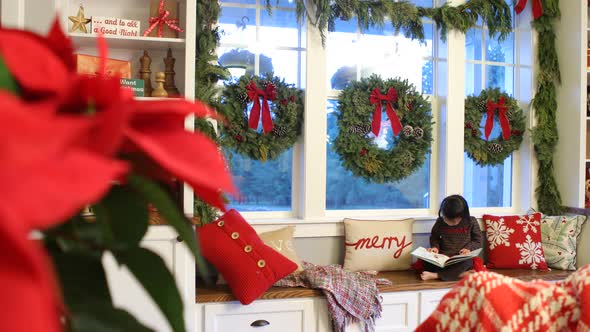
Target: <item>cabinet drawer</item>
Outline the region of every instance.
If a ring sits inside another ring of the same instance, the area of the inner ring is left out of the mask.
[[[246,306],[240,304],[236,302],[229,303],[207,304],[204,307],[204,324],[206,332],[224,332],[228,331],[235,332],[241,331],[286,332],[312,332],[315,322],[313,300],[271,300],[269,301],[258,301]]]
[[[418,296],[417,292],[395,292],[391,293],[382,293],[383,300],[382,305],[383,310],[381,318],[376,321],[376,331],[382,332],[403,331],[412,331],[416,328],[418,320],[417,316],[418,302]]]
[[[434,311],[445,294],[447,294],[450,289],[443,289],[439,290],[420,291],[420,323],[427,319]]]

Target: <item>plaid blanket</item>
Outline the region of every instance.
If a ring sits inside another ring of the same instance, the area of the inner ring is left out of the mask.
[[[553,284],[545,281],[535,281],[527,282],[490,272],[473,273],[461,281],[445,295],[432,315],[417,328],[417,332],[444,331],[566,331],[586,332],[590,330],[590,265],[586,265],[571,275],[565,280]]]
[[[366,332],[374,331],[375,320],[381,316],[382,306],[377,284],[391,284],[387,279],[376,279],[371,273],[344,271],[340,265],[319,266],[304,261],[304,271],[297,274],[292,274],[278,281],[274,286],[285,287],[302,287],[322,290],[327,300],[328,308],[331,316],[333,331],[338,332],[344,332],[346,326],[357,321]]]

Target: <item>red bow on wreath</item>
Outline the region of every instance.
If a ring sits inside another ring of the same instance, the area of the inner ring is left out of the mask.
[[[394,136],[398,134],[402,130],[402,126],[400,121],[393,107],[393,103],[397,102],[397,92],[394,87],[390,87],[386,95],[382,95],[379,88],[375,88],[372,92],[370,96],[370,101],[371,105],[375,104],[375,109],[373,114],[372,127],[372,131],[375,136],[379,135],[381,124],[381,119],[382,107],[381,102],[384,101],[386,102],[386,112],[390,120]]]
[[[144,37],[151,33],[152,30],[158,25],[158,31],[157,36],[162,37],[163,28],[165,24],[171,29],[180,32],[184,32],[177,24],[179,23],[178,19],[166,19],[170,14],[170,12],[164,9],[165,0],[160,0],[159,2],[158,15],[155,17],[150,17],[149,20],[150,25],[148,29],[143,34]]]
[[[264,132],[265,133],[272,131],[273,127],[272,116],[271,118],[269,103],[268,105],[268,100],[274,100],[277,95],[273,84],[269,83],[264,90],[258,88],[255,82],[251,81],[247,87],[247,94],[250,100],[253,101],[253,105],[249,119],[249,128],[256,130],[260,119],[261,107],[259,98],[263,97],[262,108],[262,124]]]
[[[538,19],[543,13],[542,5],[541,0],[532,0],[532,8],[534,19]],[[517,14],[520,14],[525,8],[528,0],[519,0],[515,7],[514,7]]]
[[[493,128],[494,122],[494,112],[497,108],[499,121],[502,129],[502,135],[504,140],[510,139],[511,133],[509,121],[506,115],[507,107],[505,104],[505,97],[501,96],[498,103],[495,103],[490,100],[487,101],[487,117],[485,125],[485,131],[484,131],[486,139],[487,140]]]

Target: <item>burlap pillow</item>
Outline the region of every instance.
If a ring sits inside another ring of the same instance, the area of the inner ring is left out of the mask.
[[[344,219],[345,235],[345,252],[344,269],[351,271],[381,271],[406,270],[410,268],[411,262],[412,236],[413,220],[412,218],[400,220],[366,220]]]
[[[302,271],[303,269],[301,261],[297,254],[295,250],[293,238],[295,226],[288,226],[277,230],[261,233],[258,235],[262,239],[264,243],[277,251],[286,257],[298,265],[297,271]]]

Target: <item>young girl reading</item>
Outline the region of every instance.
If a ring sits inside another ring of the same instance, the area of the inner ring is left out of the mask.
[[[478,249],[482,247],[482,232],[476,219],[470,216],[469,208],[465,199],[459,195],[452,195],[445,198],[441,203],[439,211],[439,215],[431,231],[430,242],[431,247],[427,250],[433,253],[440,253],[450,257],[459,254],[467,254],[473,250]],[[439,279],[447,281],[460,279],[468,273],[473,272],[473,264],[472,260],[466,260],[459,263],[454,264],[441,268],[425,261],[423,261],[424,272],[420,275],[423,280]]]

